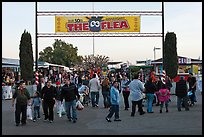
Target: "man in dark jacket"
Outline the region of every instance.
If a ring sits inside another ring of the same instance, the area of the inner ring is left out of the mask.
[[[26,124],[27,114],[27,104],[28,102],[31,103],[30,100],[30,95],[28,91],[25,87],[25,83],[23,81],[19,84],[21,85],[18,87],[13,95],[12,102],[12,107],[14,106],[14,102],[16,98],[15,113],[15,118],[16,126],[19,126],[20,122],[20,115],[22,112],[22,116],[21,121],[22,125],[25,125]]]
[[[67,78],[66,81],[65,85],[62,88],[61,94],[62,100],[64,97],[65,101],[65,106],[68,120],[70,121],[73,120],[73,123],[76,123],[77,118],[76,107],[76,100],[80,98],[80,95],[78,94],[78,90],[75,84],[71,83],[69,78]],[[71,118],[71,113],[70,111],[72,108],[72,116]]]
[[[55,102],[56,94],[56,88],[52,85],[52,81],[50,80],[48,80],[47,85],[43,87],[41,96],[43,103],[43,108],[45,116],[44,121],[47,121],[49,118],[50,123],[52,123],[54,119],[54,110],[53,110]],[[48,112],[49,109],[49,114]]]
[[[192,95],[190,98],[191,100],[191,105],[194,105],[194,102],[198,102],[196,100],[196,95],[195,95],[197,83],[196,77],[193,76],[193,73],[189,73],[189,77],[188,77],[187,81],[189,84],[189,91],[192,91],[193,94]]]
[[[177,105],[178,111],[181,111],[181,104],[183,100],[184,106],[186,111],[190,110],[189,109],[187,101],[188,100],[187,93],[188,89],[187,88],[187,82],[185,81],[183,76],[181,76],[179,81],[176,83],[176,87],[175,91],[177,98]]]

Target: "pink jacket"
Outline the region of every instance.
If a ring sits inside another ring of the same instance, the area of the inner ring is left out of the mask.
[[[170,98],[170,91],[167,89],[161,89],[156,93],[158,96],[158,98],[160,102],[165,102],[169,100]]]

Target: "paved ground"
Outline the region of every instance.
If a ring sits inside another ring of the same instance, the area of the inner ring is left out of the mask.
[[[53,123],[43,122],[43,117],[35,123],[29,120],[28,121],[26,126],[22,126],[16,127],[14,120],[14,112],[11,106],[11,100],[2,100],[2,134],[5,135],[202,135],[202,96],[197,92],[197,99],[198,101],[194,107],[190,107],[190,111],[185,111],[184,109],[180,112],[177,111],[176,106],[176,96],[171,96],[172,103],[171,101],[169,108],[169,113],[164,112],[160,115],[158,106],[153,106],[154,114],[147,113],[141,116],[137,113],[134,117],[130,117],[131,110],[125,112],[123,105],[123,100],[121,97],[120,114],[121,122],[113,122],[109,123],[104,119],[108,113],[108,109],[103,108],[102,97],[100,93],[100,97],[99,108],[92,108],[91,106],[85,107],[85,109],[81,111],[78,111],[78,119],[77,123],[72,123],[67,120],[65,116],[60,118],[55,114],[55,118]],[[143,109],[146,110],[146,105]]]

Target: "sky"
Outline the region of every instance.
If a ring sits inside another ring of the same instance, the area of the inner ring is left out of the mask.
[[[72,38],[63,37],[59,38],[60,39],[78,48],[78,55],[84,56],[93,54],[93,44],[94,42],[94,54],[108,56],[111,61],[116,61],[129,62],[135,65],[136,61],[147,60],[154,60],[154,47],[161,49],[155,51],[155,59],[162,58],[162,37],[95,37],[93,43],[93,37],[70,37]],[[202,58],[202,2],[164,2],[164,33],[171,32],[175,32],[177,39],[177,55],[195,59]],[[19,47],[22,33],[26,30],[31,34],[32,40],[34,61],[35,59],[35,2],[2,2],[2,57],[7,58],[19,59]],[[38,2],[38,11],[111,11],[162,11],[162,2]],[[141,16],[141,26],[140,33],[162,33],[162,16]],[[55,20],[54,16],[38,16],[38,33],[55,33]],[[52,45],[57,38],[38,38],[38,53],[47,47]]]

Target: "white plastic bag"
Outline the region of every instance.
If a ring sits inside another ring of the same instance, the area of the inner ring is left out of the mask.
[[[27,119],[33,120],[31,119],[33,119],[32,116],[32,109],[30,105],[28,105],[27,108]]]
[[[60,110],[61,114],[63,115],[67,114],[66,113],[63,103],[61,103]]]
[[[83,110],[84,108],[84,107],[80,101],[79,100],[76,102],[76,106],[77,110]]]

